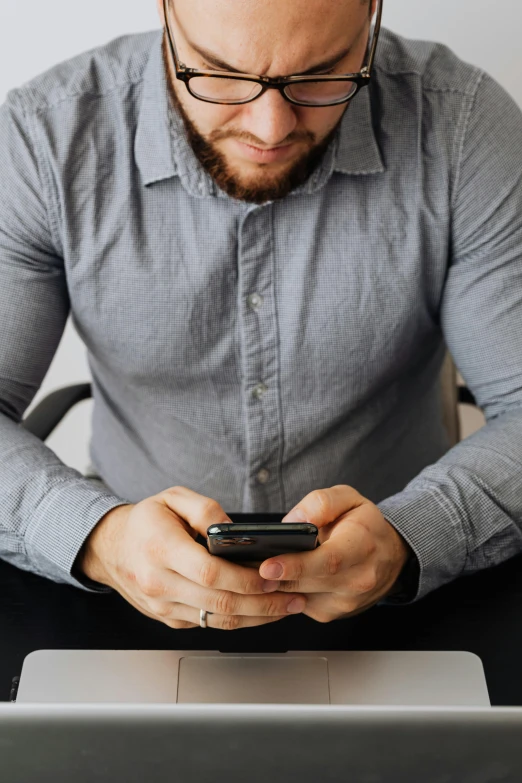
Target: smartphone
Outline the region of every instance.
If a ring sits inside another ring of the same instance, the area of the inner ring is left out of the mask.
[[[207,548],[210,553],[235,562],[252,565],[260,563],[267,559],[278,555],[311,551],[317,547],[318,530],[316,526],[310,523],[298,523],[264,522],[249,521],[224,524],[215,524],[210,526],[207,531]]]

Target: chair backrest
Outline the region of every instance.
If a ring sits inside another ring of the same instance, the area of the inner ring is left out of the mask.
[[[443,422],[450,441],[451,447],[457,444],[461,439],[461,435],[458,403],[457,370],[450,354],[448,350],[441,371],[441,392],[443,411]]]

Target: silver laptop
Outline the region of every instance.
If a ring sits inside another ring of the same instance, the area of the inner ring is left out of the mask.
[[[0,778],[7,783],[181,783],[496,783],[519,783],[522,779],[522,710],[489,708],[400,708],[282,705],[95,705],[48,705],[8,704],[0,707]]]
[[[207,651],[41,650],[30,654],[23,663],[16,704],[35,703],[275,704],[300,705],[328,705],[447,706],[487,707],[490,703],[482,663],[478,657],[468,652],[289,652],[282,654],[232,654]]]

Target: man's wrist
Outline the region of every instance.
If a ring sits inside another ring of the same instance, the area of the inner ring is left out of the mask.
[[[106,565],[110,549],[117,538],[122,525],[127,517],[132,504],[127,504],[116,507],[105,514],[95,526],[79,551],[72,570],[79,576],[78,581],[82,582],[86,576],[89,581],[112,587],[111,580]]]

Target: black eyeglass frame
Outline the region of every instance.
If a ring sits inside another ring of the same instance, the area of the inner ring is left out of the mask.
[[[362,88],[369,85],[371,78],[375,56],[381,25],[383,6],[383,0],[377,0],[377,7],[372,24],[366,56],[367,62],[359,72],[350,74],[328,75],[293,76],[284,78],[274,78],[259,76],[252,74],[238,74],[227,71],[202,70],[190,68],[180,61],[177,51],[173,34],[170,28],[167,0],[163,0],[165,24],[169,46],[174,63],[177,79],[184,82],[189,93],[195,98],[205,102],[223,105],[242,105],[256,100],[269,89],[276,89],[288,101],[294,105],[315,108],[322,108],[342,104],[352,100]],[[262,89],[257,94],[244,100],[234,101],[212,99],[203,97],[194,93],[190,87],[190,81],[195,77],[220,78],[227,78],[239,81],[247,81],[257,83]],[[346,98],[323,104],[313,104],[295,100],[285,92],[286,88],[295,84],[315,82],[342,82],[340,81],[353,82],[357,87],[353,94]]]

